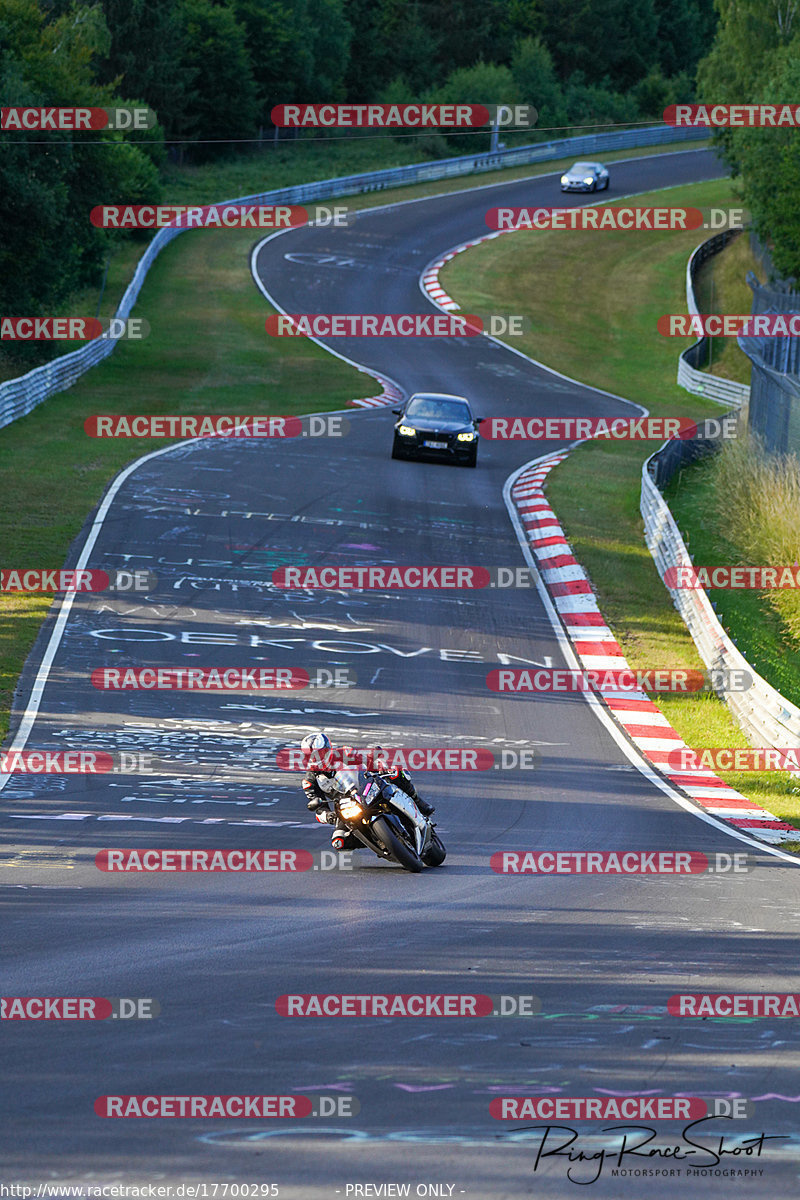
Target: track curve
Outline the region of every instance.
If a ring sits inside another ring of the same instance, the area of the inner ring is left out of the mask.
[[[182,763],[189,777],[12,778],[0,794],[0,822],[17,858],[0,872],[6,920],[4,995],[154,996],[163,1011],[152,1023],[5,1026],[4,1054],[16,1088],[3,1100],[2,1155],[14,1175],[86,1173],[148,1181],[275,1179],[283,1196],[322,1198],[353,1182],[447,1183],[473,1198],[568,1194],[563,1160],[534,1166],[535,1135],[513,1136],[488,1116],[495,1094],[597,1095],[612,1092],[761,1096],[755,1120],[729,1125],[786,1136],[756,1162],[765,1176],[741,1179],[740,1196],[794,1195],[798,1130],[792,1103],[798,1060],[794,1022],[684,1021],[666,1015],[666,999],[676,991],[794,990],[800,875],[763,852],[748,875],[635,878],[498,876],[487,868],[494,849],[684,849],[729,853],[738,845],[681,810],[636,772],[581,697],[505,698],[486,691],[486,672],[505,661],[562,664],[561,648],[535,592],[281,595],[269,583],[273,568],[289,562],[523,563],[503,499],[503,483],[532,453],[523,443],[484,443],[478,471],[387,460],[391,415],[378,410],[351,414],[342,440],[182,444],[138,463],[118,484],[96,533],[91,562],[148,567],[159,576],[158,592],[141,601],[78,596],[53,644],[56,614],[47,622],[24,674],[14,721],[20,730],[38,677],[41,695],[28,744],[133,750]],[[326,836],[308,817],[294,779],[271,770],[275,752],[321,724],[340,742],[538,748],[534,771],[420,775],[419,785],[436,803],[449,858],[442,870],[414,877],[363,856],[354,871],[280,876],[115,876],[98,873],[92,858],[102,846],[319,847]],[[478,233],[490,203],[553,203],[553,178],[539,178],[370,211],[347,230],[303,229],[266,241],[254,259],[264,288],[286,311],[429,311],[417,278],[434,255]],[[483,338],[405,345],[364,338],[335,348],[404,388],[451,391],[473,396],[482,414],[626,416],[628,403],[564,379]],[[93,1116],[99,1094],[301,1092],[306,1088],[358,1096],[362,1111],[352,1122],[300,1123],[281,1131],[254,1121],[112,1121]],[[284,698],[97,692],[87,678],[97,665],[262,666],[347,667],[359,676],[353,689]],[[535,992],[544,1015],[527,1019],[291,1020],[276,1015],[273,1001],[284,992]],[[616,163],[611,195],[718,176],[719,166],[708,152],[692,151]],[[606,1171],[593,1194],[617,1197],[620,1185]],[[659,1177],[659,1195],[677,1196],[685,1181]],[[725,1179],[703,1183],[721,1196]]]

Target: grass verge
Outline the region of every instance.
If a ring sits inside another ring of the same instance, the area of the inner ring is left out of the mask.
[[[524,231],[485,243],[450,261],[441,273],[442,284],[466,312],[511,312],[524,315],[526,334],[513,340],[516,347],[565,374],[645,405],[653,415],[702,419],[725,411],[680,389],[675,381],[679,343],[656,334],[656,318],[664,313],[685,311],[685,264],[698,239],[697,232],[642,232]],[[576,554],[591,579],[602,610],[633,668],[702,667],[696,648],[659,577],[644,541],[639,505],[641,465],[658,444],[594,442],[581,446],[549,476],[548,494]],[[726,706],[713,695],[657,696],[659,707],[690,746],[747,746],[745,738]],[[774,772],[726,774],[731,785],[786,820],[800,819],[800,789],[790,776]],[[730,180],[665,190],[637,198],[637,204],[680,205],[726,207],[736,201]],[[531,444],[531,458],[549,448]]]
[[[758,451],[736,443],[723,450],[723,456],[733,456],[727,464],[723,457],[694,464],[675,474],[665,495],[696,563],[704,565],[752,564],[792,564],[797,560],[800,531],[797,521],[797,469],[767,460],[760,471]],[[797,592],[786,590],[768,591],[717,589],[708,592],[720,620],[750,664],[790,701],[800,706],[800,615]],[[772,496],[773,506],[765,506],[760,497]],[[773,476],[763,481],[764,468]],[[794,488],[785,486],[790,479]]]

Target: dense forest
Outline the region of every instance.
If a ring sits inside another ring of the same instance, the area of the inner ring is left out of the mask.
[[[778,102],[796,105],[800,100],[800,0],[716,0],[721,20],[710,53],[700,62],[698,70],[698,99],[714,103]],[[717,136],[730,167],[742,180],[742,195],[757,234],[769,245],[775,270],[786,278],[800,278],[800,130],[788,129],[734,129],[721,131]]]
[[[264,151],[272,136],[270,109],[283,102],[411,100],[532,103],[540,112],[535,138],[561,136],[576,128],[659,120],[667,104],[695,100],[796,100],[800,78],[800,30],[792,23],[797,0],[483,0],[106,0],[93,4],[51,0],[0,0],[0,94],[4,106],[146,104],[158,115],[157,127],[137,133],[4,132],[0,137],[0,309],[10,316],[46,313],[76,289],[98,280],[111,235],[88,224],[87,213],[100,200],[153,201],[162,196],[162,170],[169,157],[192,163]],[[795,214],[799,163],[796,131],[753,130],[723,134],[724,151],[744,179],[745,196],[762,234],[774,243],[775,262],[789,272],[800,262],[800,221]],[[457,137],[422,137],[418,157],[460,152]]]

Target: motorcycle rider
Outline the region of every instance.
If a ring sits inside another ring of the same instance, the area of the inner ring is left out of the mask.
[[[320,783],[320,777],[331,780],[336,772],[337,766],[325,767],[315,763],[309,766],[301,785],[306,795],[308,809],[314,812],[317,822],[335,825],[330,841],[332,848],[339,851],[359,848],[361,844],[329,807],[329,796]],[[426,802],[419,796],[409,775],[403,768],[388,769],[388,764],[378,758],[375,762],[375,772],[406,793],[416,804],[423,816],[428,817],[435,811],[435,807]],[[324,732],[318,731],[305,736],[301,742],[301,748],[318,756],[324,755],[332,750],[332,743]],[[343,755],[347,754],[348,748],[343,748]]]

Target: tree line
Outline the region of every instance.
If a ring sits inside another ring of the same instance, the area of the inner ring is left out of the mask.
[[[666,105],[700,99],[705,91],[745,98],[790,90],[799,67],[792,16],[798,0],[655,0],[97,0],[0,0],[0,96],[4,105],[147,104],[158,116],[158,126],[140,133],[4,133],[0,139],[0,310],[13,316],[47,313],[78,288],[98,284],[111,235],[88,224],[87,211],[101,201],[153,202],[161,198],[161,169],[177,145],[191,161],[206,161],[250,151],[271,134],[270,111],[278,103],[337,101],[499,101],[533,103],[539,111],[538,138],[554,137],[575,127],[659,120]],[[794,137],[766,130],[774,143],[736,134],[724,147],[740,169],[758,173],[762,161],[786,155]],[[455,138],[420,138],[418,155],[458,153],[464,143]],[[790,187],[778,216],[788,223]],[[772,220],[776,205],[764,196]]]
[[[720,21],[714,45],[698,67],[698,98],[700,102],[749,104],[758,103],[800,105],[800,0],[717,0]],[[715,137],[726,161],[741,181],[741,197],[750,212],[752,225],[763,242],[768,245],[775,270],[784,278],[800,279],[800,130],[789,128],[744,128],[720,130]]]

